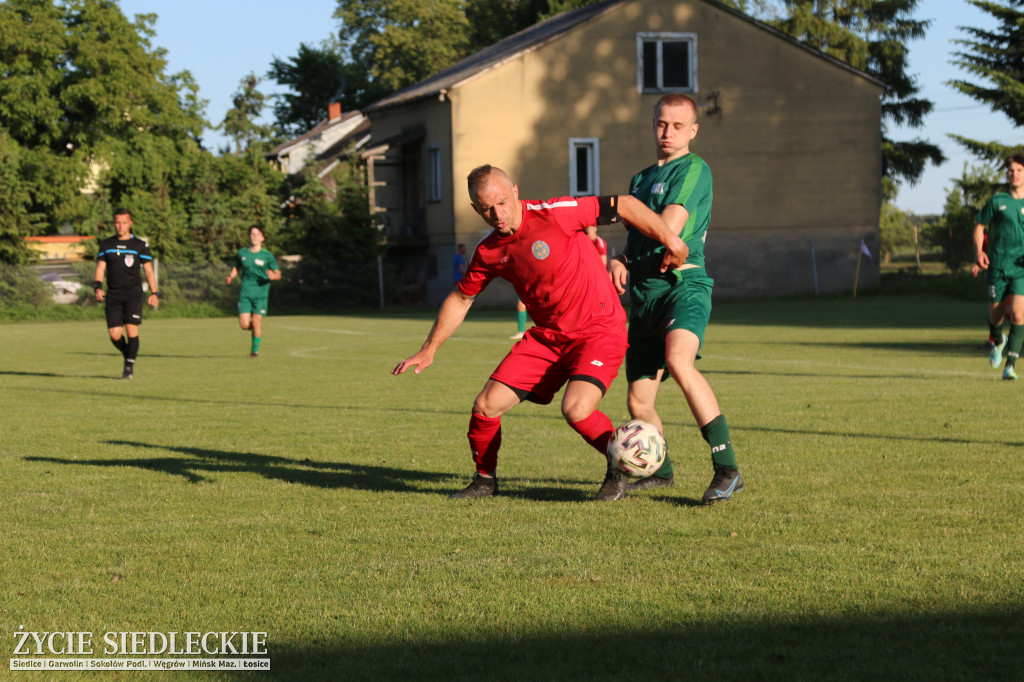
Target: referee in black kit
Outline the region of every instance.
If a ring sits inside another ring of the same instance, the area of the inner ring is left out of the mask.
[[[100,241],[93,285],[97,302],[105,302],[107,327],[111,341],[124,357],[124,367],[121,379],[132,379],[139,346],[139,326],[142,322],[143,300],[140,271],[144,272],[150,291],[148,303],[155,308],[159,303],[159,297],[150,249],[144,241],[135,237],[131,231],[133,223],[130,211],[122,207],[114,212],[114,224],[116,235]],[[103,285],[104,274],[109,288],[104,292]]]

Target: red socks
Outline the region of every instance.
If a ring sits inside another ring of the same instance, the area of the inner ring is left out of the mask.
[[[471,418],[467,435],[474,462],[478,473],[490,476],[495,476],[498,451],[501,444],[501,418],[488,418],[473,412]]]
[[[501,418],[487,418],[473,412],[470,421],[467,436],[477,472],[489,476],[495,476],[498,454],[501,444]],[[601,453],[605,455],[608,444],[614,433],[614,427],[610,419],[601,411],[595,410],[591,415],[580,421],[571,424],[572,428],[580,434],[586,442]]]
[[[614,427],[610,419],[600,410],[595,410],[591,415],[580,421],[570,424],[586,441],[590,445],[603,454],[606,454],[608,444],[614,433]]]

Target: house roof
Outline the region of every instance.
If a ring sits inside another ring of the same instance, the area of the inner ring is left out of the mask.
[[[265,154],[265,158],[276,158],[291,151],[291,150],[337,126],[357,123],[356,129],[346,134],[342,140],[346,143],[354,137],[358,138],[360,134],[368,134],[369,124],[360,110],[354,110],[344,114],[340,117],[332,120],[328,118],[323,119],[312,128],[304,133],[280,144]],[[357,118],[361,118],[361,121],[353,121]],[[332,149],[338,145],[332,145]]]
[[[364,111],[368,113],[395,107],[438,96],[472,78],[530,51],[537,49],[582,25],[598,18],[634,0],[605,0],[579,9],[561,13],[531,26],[475,53],[430,77],[396,92],[366,107]],[[884,83],[871,75],[802,42],[776,29],[741,12],[714,0],[694,0],[708,3],[749,23],[844,70],[854,73],[884,88]]]

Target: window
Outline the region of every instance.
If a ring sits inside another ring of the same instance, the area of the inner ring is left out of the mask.
[[[697,91],[697,68],[696,35],[691,33],[639,33],[637,37],[638,53],[638,92],[684,92],[691,93]]]
[[[595,138],[569,138],[569,196],[586,196],[599,194],[599,140]]]
[[[435,202],[441,201],[442,197],[442,179],[441,156],[441,148],[439,143],[432,143],[427,146],[427,164],[428,186],[428,200]]]

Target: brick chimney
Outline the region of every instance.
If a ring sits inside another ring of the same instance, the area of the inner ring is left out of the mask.
[[[342,107],[340,102],[333,101],[329,103],[328,110],[328,120],[333,121],[339,119],[342,115]]]

